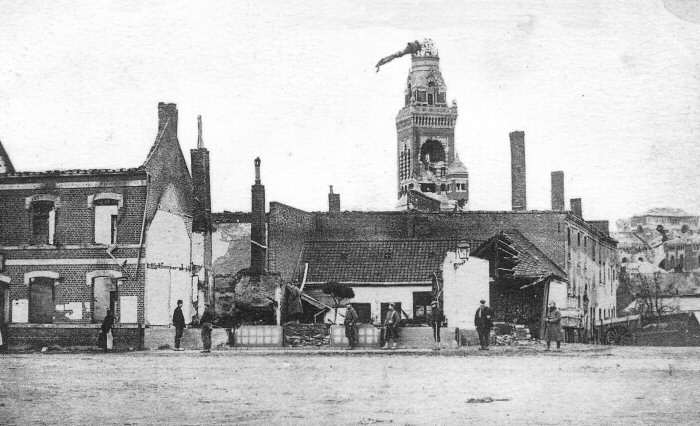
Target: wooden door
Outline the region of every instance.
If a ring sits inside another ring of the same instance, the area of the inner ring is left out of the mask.
[[[55,308],[54,303],[54,279],[41,277],[33,279],[30,284],[30,295],[29,318],[29,322],[35,324],[52,323]]]

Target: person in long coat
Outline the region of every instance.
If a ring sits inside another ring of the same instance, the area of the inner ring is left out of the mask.
[[[175,350],[179,351],[182,350],[180,347],[182,337],[185,326],[185,321],[184,316],[182,312],[183,301],[178,299],[176,308],[174,311],[172,321],[176,331],[174,344],[175,346]]]
[[[115,319],[111,310],[107,310],[106,315],[101,325],[101,346],[104,352],[112,349],[113,345],[113,337],[112,330],[114,325]]]
[[[480,341],[480,350],[488,350],[490,333],[493,323],[492,317],[494,312],[486,304],[486,300],[480,300],[480,305],[476,312],[474,321]]]
[[[345,330],[345,334],[348,340],[349,346],[350,349],[354,348],[358,341],[358,331],[357,324],[359,317],[357,313],[349,302],[346,306],[346,310],[344,322]]]
[[[388,349],[390,340],[393,343],[392,348],[397,348],[397,330],[400,319],[399,315],[396,311],[393,302],[389,306],[384,323],[384,337],[385,343],[382,349]]]
[[[210,352],[211,346],[211,334],[213,326],[214,319],[214,315],[211,310],[209,305],[206,305],[204,311],[200,320],[201,328],[201,336],[203,344],[203,350],[202,352],[206,353]]]
[[[559,351],[562,338],[561,321],[561,312],[557,309],[556,305],[553,301],[550,305],[546,320],[546,329],[545,336],[547,348],[546,349],[548,352],[550,349],[551,341],[555,341],[557,349]]]

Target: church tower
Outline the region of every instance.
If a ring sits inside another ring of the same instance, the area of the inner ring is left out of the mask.
[[[459,159],[455,151],[454,131],[458,114],[456,102],[452,101],[451,105],[447,105],[447,88],[440,70],[438,53],[431,40],[425,40],[418,51],[411,55],[411,64],[405,90],[405,104],[396,117],[398,166],[398,209],[455,210],[466,209],[468,198],[468,171]]]

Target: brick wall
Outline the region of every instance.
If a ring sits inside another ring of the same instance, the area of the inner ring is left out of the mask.
[[[314,226],[314,214],[276,202],[271,202],[268,220],[268,270],[273,273],[280,273],[283,280],[287,281],[291,279],[305,241],[311,237]]]
[[[30,326],[8,326],[8,346],[10,350],[29,348],[37,349],[45,346],[78,347],[96,347],[100,330],[98,325],[92,326],[85,326],[79,327]],[[143,349],[143,328],[133,327],[125,328],[115,327],[113,331],[113,347],[118,350],[135,349]]]
[[[94,208],[88,207],[88,196],[106,192],[121,194],[124,204],[119,210],[119,217],[117,227],[117,243],[122,244],[138,244],[140,238],[146,190],[146,186],[125,186],[119,183],[129,180],[143,180],[146,176],[142,173],[134,175],[118,176],[95,175],[87,179],[43,177],[30,180],[24,179],[0,178],[0,184],[13,184],[30,183],[42,185],[43,189],[13,190],[0,190],[0,245],[7,246],[27,244],[31,241],[31,230],[30,211],[25,208],[25,198],[39,194],[48,194],[58,196],[59,200],[56,213],[54,242],[61,245],[90,244],[94,243]],[[78,186],[95,181],[101,182],[99,187],[85,188],[56,188],[56,182]]]
[[[60,279],[54,286],[54,305],[60,305],[75,303],[82,303],[82,319],[78,320],[61,319],[60,311],[57,312],[57,322],[78,322],[87,323],[92,322],[92,314],[94,310],[93,286],[87,284],[87,274],[91,272],[109,270],[117,272],[122,272],[121,268],[106,259],[104,264],[84,265],[59,264],[55,265],[15,265],[7,266],[5,274],[11,278],[10,289],[10,300],[29,299],[29,287],[24,284],[24,275],[29,272],[38,271],[49,271],[59,273]],[[143,265],[137,272],[135,264],[127,264],[124,269],[132,279],[118,280],[118,296],[136,296],[138,303],[138,322],[143,324],[144,298],[143,292],[145,277]],[[119,318],[119,308],[115,315]]]
[[[155,142],[148,155],[144,166],[150,177],[148,196],[146,201],[147,211],[147,221],[151,221],[161,203],[162,194],[171,186],[177,198],[177,202],[167,207],[172,213],[191,216],[192,208],[191,200],[192,190],[192,181],[177,135],[177,127],[178,113],[175,104],[158,103],[159,131]]]

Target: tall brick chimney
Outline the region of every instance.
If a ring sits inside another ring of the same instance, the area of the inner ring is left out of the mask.
[[[177,109],[176,104],[172,103],[168,103],[160,102],[158,105],[158,117],[159,121],[158,130],[158,135],[160,135],[164,128],[168,125],[168,129],[175,135],[177,135],[177,129],[178,113]]]
[[[509,134],[510,138],[511,156],[511,172],[512,194],[512,211],[523,211],[527,209],[526,202],[526,173],[525,152],[524,131],[514,131]]]
[[[572,198],[574,199],[570,199],[570,204],[571,212],[575,215],[582,219],[583,219],[582,212],[582,202],[581,198]]]
[[[210,174],[210,166],[209,153],[208,149],[204,147],[202,136],[202,123],[201,116],[198,116],[198,136],[197,149],[190,149],[191,157],[191,164],[193,187],[193,222],[192,227],[194,232],[199,232],[201,233],[210,231],[211,213]]]
[[[266,261],[266,250],[267,246],[266,233],[265,187],[261,184],[260,173],[260,159],[259,157],[254,160],[255,170],[255,182],[251,189],[252,201],[251,246],[251,260],[250,271],[252,275],[261,275],[265,273]]]
[[[210,170],[209,150],[204,147],[202,135],[202,121],[201,115],[197,117],[198,123],[198,133],[197,148],[190,150],[191,158],[191,169],[193,189],[193,198],[192,209],[193,214],[192,231],[203,234],[204,245],[203,252],[204,279],[207,284],[207,300],[213,310],[215,305],[214,284],[214,277],[212,267],[212,240],[211,215]],[[176,114],[174,119],[177,120]]]
[[[340,212],[340,194],[337,194],[333,192],[333,187],[334,186],[330,185],[328,197],[329,208],[329,212],[331,213],[335,213]]]
[[[551,171],[551,209],[554,211],[565,211],[564,181],[564,171]]]

